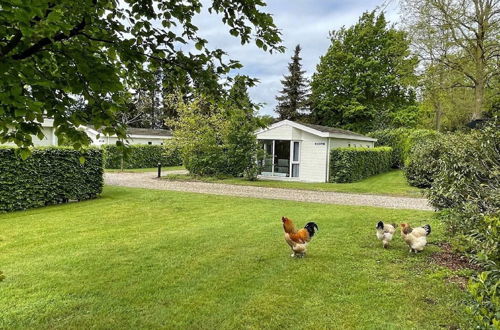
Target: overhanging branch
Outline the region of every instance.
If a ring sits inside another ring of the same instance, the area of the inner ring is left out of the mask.
[[[79,34],[84,28],[86,24],[85,18],[83,18],[81,22],[72,29],[69,34],[59,33],[55,35],[52,39],[48,38],[44,38],[39,40],[38,42],[26,49],[20,53],[12,56],[13,60],[21,60],[29,57],[43,49],[46,46],[58,41],[66,40],[71,38]]]

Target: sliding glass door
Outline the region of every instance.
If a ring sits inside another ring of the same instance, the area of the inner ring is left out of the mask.
[[[280,140],[261,140],[260,142],[266,154],[261,164],[262,168],[261,175],[265,176],[286,177],[299,177],[300,155],[300,141]]]

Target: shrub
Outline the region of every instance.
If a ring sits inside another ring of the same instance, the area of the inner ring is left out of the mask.
[[[127,169],[134,168],[147,168],[156,167],[159,162],[164,166],[178,166],[183,164],[177,149],[167,142],[164,146],[158,145],[131,145],[124,149],[121,147],[114,145],[105,145],[101,147],[104,150],[105,168],[122,168],[122,160],[123,162],[123,168]]]
[[[404,169],[404,173],[409,184],[416,187],[423,188],[430,188],[438,168],[438,162],[444,147],[444,143],[442,139],[428,138],[424,142],[417,144],[412,148]]]
[[[393,149],[392,158],[392,167],[397,168],[403,168],[407,162],[412,148],[416,145],[424,142],[428,137],[436,137],[441,134],[437,131],[422,129],[396,128],[398,129],[390,129],[380,130],[369,133],[369,136],[377,139],[376,146],[388,146]]]
[[[93,148],[80,151],[67,148],[34,148],[29,158],[23,161],[14,148],[0,148],[0,212],[19,210],[66,202],[70,200],[82,200],[94,198],[102,192],[103,182],[103,159],[101,150]]]
[[[440,209],[452,208],[460,212],[484,214],[498,209],[500,205],[499,193],[500,185],[500,133],[491,128],[485,131],[474,131],[467,134],[463,133],[450,135],[444,140],[432,186],[428,191],[428,197],[432,205]],[[468,211],[472,205],[473,209]]]
[[[500,132],[497,127],[493,126],[480,131],[473,131],[467,134],[461,133],[448,136],[443,142],[443,146],[438,159],[432,160],[437,166],[431,188],[427,190],[427,196],[431,204],[442,211],[440,217],[446,223],[449,230],[459,238],[461,249],[482,265],[484,271],[473,276],[469,283],[469,290],[471,297],[469,308],[480,328],[492,328],[500,326],[498,313],[500,309],[499,286],[500,272],[499,268],[500,256],[498,245],[500,238],[499,228],[500,224],[499,216],[500,212]]]
[[[358,181],[373,175],[389,171],[391,167],[391,161],[392,149],[389,147],[379,147],[375,148],[336,148],[331,150],[330,169],[330,182],[336,182],[341,183]]]
[[[258,122],[252,111],[240,109],[229,106],[226,108],[214,105],[200,97],[187,104],[181,103],[178,108],[179,116],[178,120],[174,122],[174,142],[178,147],[181,153],[184,166],[192,174],[200,176],[244,176],[249,179],[255,179],[257,172],[257,166],[258,146],[255,134]]]

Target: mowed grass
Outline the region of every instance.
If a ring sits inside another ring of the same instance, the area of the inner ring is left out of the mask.
[[[392,171],[373,176],[357,182],[351,183],[317,183],[299,182],[262,179],[255,181],[249,181],[242,178],[218,178],[210,177],[206,178],[189,175],[169,175],[164,178],[168,180],[185,181],[191,181],[196,180],[200,181],[231,184],[278,188],[299,189],[304,190],[327,191],[366,194],[370,194],[387,195],[409,197],[422,197],[421,190],[408,184],[402,170],[392,170]]]
[[[440,249],[434,243],[443,239],[443,229],[429,212],[315,204],[273,200],[252,199],[127,188],[106,187],[101,199],[0,215],[0,268],[7,277],[0,285],[0,328],[101,328],[112,329],[135,328],[210,328],[233,329],[245,328],[372,329],[433,329],[443,327],[467,327],[461,303],[465,293],[444,278],[451,273],[429,262],[429,256]],[[384,250],[375,236],[375,223],[382,219],[389,222],[408,221],[415,225],[429,223],[434,227],[428,248],[421,254],[411,256],[398,234],[389,250]],[[310,221],[318,222],[320,230],[310,245],[307,258],[293,259],[284,241],[280,219],[285,214],[301,226]]]
[[[127,173],[136,173],[153,172],[157,172],[158,168],[140,168],[138,169],[124,169],[123,171],[120,169],[105,169],[105,172],[114,173],[126,172]],[[162,172],[167,171],[182,170],[186,169],[182,166],[169,166],[167,167],[162,167]]]

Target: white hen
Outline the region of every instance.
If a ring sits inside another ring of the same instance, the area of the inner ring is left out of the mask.
[[[394,224],[384,224],[384,222],[380,221],[377,223],[376,230],[376,234],[377,238],[383,242],[383,247],[386,248],[388,247],[389,243],[392,239],[394,233],[396,229],[396,225]]]
[[[410,248],[410,252],[414,252],[416,253],[422,251],[427,243],[426,237],[431,233],[431,226],[427,224],[421,227],[413,228],[407,223],[403,223],[401,226],[401,232],[403,239],[408,245]]]

